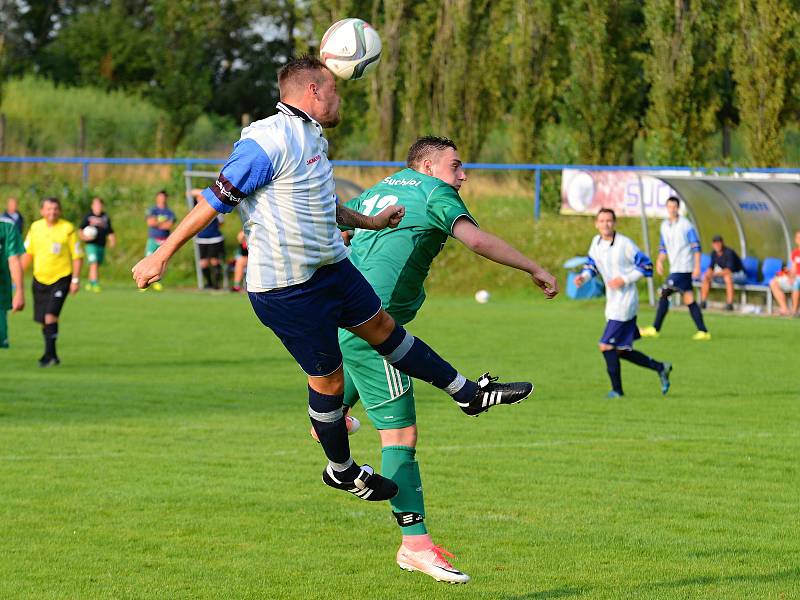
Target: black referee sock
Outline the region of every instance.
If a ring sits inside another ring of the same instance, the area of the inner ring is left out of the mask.
[[[620,394],[623,394],[623,390],[621,380],[621,368],[618,354],[615,349],[611,349],[602,352],[604,358],[607,366],[607,370],[612,386],[612,390]]]
[[[211,276],[211,271],[209,266],[201,268],[206,287],[213,287]]]
[[[53,323],[45,324],[42,329],[45,346],[45,352],[44,356],[48,358],[53,358],[57,357],[56,348],[56,341],[58,334],[58,323]]]
[[[707,332],[702,313],[700,308],[696,302],[692,302],[692,303],[688,305],[688,309],[693,320],[698,330],[698,331]]]
[[[621,350],[619,353],[619,357],[635,364],[639,366],[660,372],[662,371],[664,367],[663,363],[659,362],[652,358],[636,350]]]

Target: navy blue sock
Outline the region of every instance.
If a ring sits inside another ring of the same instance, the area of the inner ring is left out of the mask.
[[[662,371],[664,367],[663,363],[659,362],[652,358],[636,350],[621,350],[619,353],[619,357],[639,366],[657,371],[658,372]]]
[[[404,328],[397,325],[387,339],[380,344],[372,346],[386,361],[405,374],[429,383],[451,395],[458,402],[469,402],[474,396],[477,391],[477,384],[464,378],[458,371],[421,340],[406,332]]]
[[[659,299],[659,302],[656,315],[653,326],[657,331],[660,331],[664,320],[669,309],[669,299],[663,296]]]
[[[692,302],[688,307],[691,316],[699,332],[700,331],[706,332],[707,330],[705,325],[700,307],[698,306],[696,302]]]
[[[308,389],[309,397],[309,414],[312,426],[316,433],[332,468],[345,480],[355,479],[359,472],[359,466],[355,464],[351,457],[347,429],[342,407],[343,401],[343,394],[335,395],[328,395],[315,391],[309,385]]]
[[[602,353],[607,365],[607,370],[611,383],[613,391],[623,394],[621,379],[621,370],[618,353],[614,348],[610,350],[604,351]]]

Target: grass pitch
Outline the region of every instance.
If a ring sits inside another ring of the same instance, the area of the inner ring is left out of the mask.
[[[321,484],[322,451],[309,437],[304,378],[274,337],[258,323],[243,296],[172,292],[141,294],[118,287],[95,296],[84,292],[66,302],[59,344],[62,366],[45,371],[35,367],[42,339],[27,310],[10,318],[12,349],[0,353],[0,556],[0,598],[351,598],[355,599],[468,598],[521,600],[563,598],[800,598],[800,503],[797,345],[800,321],[707,314],[713,342],[693,343],[689,315],[678,310],[669,315],[661,339],[640,341],[638,349],[674,363],[673,390],[662,399],[656,375],[623,362],[625,399],[605,401],[608,384],[596,343],[603,326],[602,303],[495,296],[486,306],[464,298],[432,297],[411,328],[470,376],[489,369],[505,378],[533,378],[536,395],[517,407],[500,407],[477,419],[466,418],[441,391],[418,385],[419,450],[430,528],[436,541],[459,556],[455,563],[474,578],[468,586],[454,587],[399,570],[393,562],[399,533],[387,505],[365,503]],[[380,465],[378,438],[359,409],[365,428],[351,439],[356,459]]]

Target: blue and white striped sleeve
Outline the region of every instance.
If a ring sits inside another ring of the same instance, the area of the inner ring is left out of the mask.
[[[693,227],[688,230],[687,235],[687,240],[691,246],[692,252],[695,253],[701,253],[701,246],[700,241],[695,228]]]
[[[584,265],[580,275],[583,279],[590,279],[598,275],[598,270],[595,261],[590,257],[588,257],[586,262]]]
[[[260,144],[253,139],[247,138],[236,142],[232,153],[220,173],[216,181],[210,186],[203,190],[202,194],[208,202],[218,213],[229,213],[245,198],[268,183],[273,179],[275,171],[273,162]]]

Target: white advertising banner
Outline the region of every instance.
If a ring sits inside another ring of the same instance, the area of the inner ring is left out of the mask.
[[[562,199],[561,214],[570,215],[595,215],[600,208],[612,208],[618,216],[640,216],[642,203],[647,217],[666,218],[666,201],[669,196],[677,194],[670,186],[650,174],[633,171],[591,171],[579,169],[563,169],[562,175],[561,195]]]

